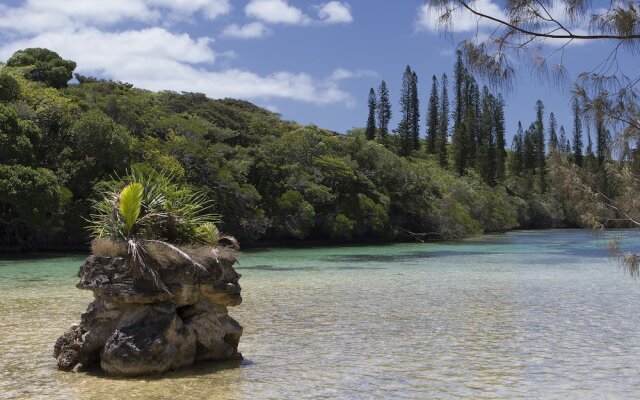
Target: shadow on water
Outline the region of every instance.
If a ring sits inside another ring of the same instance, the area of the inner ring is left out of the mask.
[[[387,268],[377,267],[365,267],[349,266],[339,265],[332,268],[322,268],[313,266],[309,267],[277,267],[273,265],[256,265],[254,266],[244,266],[237,269],[240,271],[246,270],[261,271],[288,272],[289,271],[315,271],[331,269],[340,270],[381,270]]]
[[[372,246],[379,247],[392,247],[397,244],[402,243],[416,243],[410,241],[404,242],[382,241],[375,240],[358,242],[346,243],[341,242],[337,243],[333,241],[320,241],[306,240],[308,241],[296,242],[284,242],[262,243],[244,246],[242,252],[253,254],[267,253],[275,251],[316,250],[330,249],[335,247],[356,249],[361,248],[367,248]]]
[[[15,279],[16,281],[23,282],[44,282],[48,281],[51,277],[52,276],[44,275],[46,276],[38,277],[31,277],[23,278],[19,277]]]
[[[367,254],[335,255],[324,257],[323,259],[330,262],[366,263],[371,262],[388,263],[409,262],[422,259],[427,259],[443,257],[458,256],[462,255],[465,256],[482,255],[490,253],[479,251],[466,251],[444,250],[435,250],[431,251],[417,251],[401,254],[389,255],[379,254],[375,255]]]
[[[80,368],[78,372],[83,373],[89,376],[95,377],[107,380],[120,381],[159,381],[165,379],[189,379],[195,376],[202,376],[214,374],[226,370],[241,368],[247,367],[254,364],[251,360],[245,359],[239,360],[217,361],[201,361],[191,366],[181,368],[176,370],[163,373],[125,377],[109,375],[101,369],[97,364],[86,368]]]
[[[430,252],[413,252],[408,254],[386,255],[357,254],[339,255],[333,255],[324,257],[324,260],[331,262],[365,263],[370,262],[401,262],[424,258],[431,258],[434,254]]]
[[[425,259],[432,259],[454,257],[485,256],[495,254],[504,254],[506,249],[500,249],[495,251],[485,250],[486,251],[463,250],[459,251],[455,250],[437,250],[426,252],[417,251],[403,254],[389,255],[369,255],[365,254],[337,255],[328,256],[323,258],[324,261],[332,262],[355,263],[399,263],[410,262]],[[593,247],[582,247],[554,245],[549,245],[549,250],[557,256],[604,257],[610,256],[605,245]],[[520,252],[511,250],[507,253],[514,254],[520,254]],[[522,251],[523,256],[531,253],[528,251]]]
[[[88,253],[76,251],[71,251],[67,252],[33,252],[29,253],[13,252],[0,253],[0,262],[9,261],[11,262],[49,260],[56,259],[65,259],[74,258],[83,259],[87,257]]]
[[[277,267],[273,265],[266,265],[260,264],[253,266],[239,266],[237,269],[241,271],[243,270],[266,271],[275,271],[279,272],[292,271],[302,271],[318,269],[315,267]]]
[[[372,267],[352,266],[338,266],[332,269],[345,271],[350,270],[385,270],[389,268],[379,267]]]

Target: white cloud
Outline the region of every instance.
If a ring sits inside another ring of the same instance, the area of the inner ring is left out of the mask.
[[[112,25],[126,21],[138,21],[148,23],[152,23],[168,20],[162,15],[168,11],[175,17],[187,18],[201,12],[207,19],[214,19],[231,11],[229,0],[118,0],[98,1],[76,0],[28,0],[19,7],[0,6],[0,29],[23,33],[39,33],[52,30],[67,29],[71,27],[94,26],[102,27]]]
[[[175,12],[179,12],[187,16],[202,12],[205,17],[212,20],[222,15],[228,14],[231,10],[231,6],[229,0],[144,0],[151,6],[160,6]]]
[[[260,22],[255,21],[242,26],[237,25],[239,24],[233,24],[226,27],[223,32],[223,36],[244,39],[260,38],[265,36],[271,32],[264,24]]]
[[[331,1],[321,6],[318,10],[318,15],[322,22],[331,24],[336,23],[349,23],[353,21],[353,18],[351,14],[349,4],[338,1]]]
[[[330,1],[321,5],[313,7],[317,12],[318,19],[311,18],[298,8],[289,4],[287,0],[250,0],[245,9],[245,13],[248,17],[256,19],[266,23],[273,24],[305,25],[318,24],[326,24],[349,23],[353,21],[348,3],[337,1]]]
[[[341,80],[360,76],[366,72],[338,70],[328,77],[318,78],[306,73],[284,71],[262,74],[231,66],[229,62],[236,56],[232,49],[218,54],[212,48],[214,41],[211,37],[193,37],[188,34],[173,32],[167,21],[200,15],[204,18],[214,19],[231,11],[230,0],[116,0],[102,1],[72,0],[26,0],[19,5],[12,7],[0,4],[0,34],[6,38],[0,45],[0,59],[6,60],[17,50],[32,47],[45,47],[57,52],[64,58],[76,61],[78,66],[76,71],[82,74],[129,82],[138,87],[153,90],[195,91],[204,93],[213,98],[234,97],[269,103],[273,99],[286,99],[316,104],[343,104],[349,107],[355,103],[351,95],[339,87]],[[251,0],[244,12],[265,22],[254,21],[242,26],[233,23],[224,29],[223,36],[243,38],[262,37],[270,32],[263,22],[305,25],[322,22],[313,20],[298,9],[289,5],[285,0]],[[131,22],[138,22],[148,28],[116,30]],[[346,18],[333,11],[328,11],[327,22]]]
[[[245,6],[245,14],[250,17],[269,23],[276,24],[278,23],[296,25],[303,25],[311,23],[311,19],[299,9],[288,4],[286,0],[252,0]]]
[[[152,28],[119,32],[104,32],[94,28],[84,28],[79,30],[68,30],[45,33],[31,38],[15,41],[0,48],[0,57],[7,59],[15,50],[33,47],[45,47],[58,52],[65,58],[72,59],[80,64],[80,69],[97,73],[108,72],[112,73],[119,68],[126,68],[130,65],[140,63],[140,60],[147,60],[148,74],[152,74],[160,67],[157,63],[175,61],[179,60],[186,63],[213,63],[216,56],[209,46],[213,39],[203,37],[195,40],[186,34],[173,34],[162,28]]]
[[[478,17],[460,6],[457,6],[453,11],[450,19],[451,23],[449,27],[452,32],[470,32],[475,31],[479,28],[495,27],[497,23],[488,19]],[[428,4],[424,4],[419,8],[417,26],[418,30],[437,32],[442,28],[442,23],[438,17],[445,10],[441,8],[433,8]],[[492,0],[475,0],[470,4],[474,9],[484,14],[493,16],[502,19],[506,18],[500,6],[492,2]]]
[[[340,103],[351,107],[354,103],[353,97],[338,86],[338,80],[331,78],[317,79],[308,74],[283,71],[262,75],[236,68],[217,70],[210,69],[217,56],[210,47],[212,39],[205,37],[195,39],[186,34],[174,34],[162,28],[153,28],[110,33],[93,28],[84,28],[77,30],[68,30],[46,33],[0,46],[0,58],[5,60],[17,50],[29,47],[46,47],[58,52],[62,57],[76,61],[78,65],[77,71],[85,75],[94,75],[132,83],[138,87],[153,90],[195,91],[202,92],[213,98],[230,97],[259,100],[281,98],[322,105]]]
[[[376,77],[380,76],[375,72],[370,70],[361,70],[353,71],[342,68],[338,68],[330,75],[329,79],[334,81],[338,81],[347,79],[367,77]]]
[[[231,50],[227,50],[227,51],[220,53],[216,53],[216,60],[218,60],[220,58],[231,60],[236,59],[238,55],[237,54],[235,51]]]

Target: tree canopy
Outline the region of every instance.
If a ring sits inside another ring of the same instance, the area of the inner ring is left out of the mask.
[[[15,53],[7,61],[7,66],[12,67],[23,67],[25,72],[25,76],[32,80],[44,82],[47,85],[56,88],[61,88],[67,86],[68,81],[72,79],[72,74],[76,67],[76,63],[69,60],[65,60],[55,52],[44,48],[27,48],[29,49],[20,50]]]
[[[3,66],[0,73],[17,88],[0,100],[0,244],[26,246],[87,243],[87,227],[95,203],[104,199],[105,190],[113,189],[114,178],[132,170],[171,175],[171,186],[200,194],[211,202],[211,212],[221,215],[220,230],[248,243],[264,240],[329,240],[333,241],[446,239],[513,228],[571,226],[582,224],[570,202],[563,198],[547,176],[537,175],[535,126],[521,135],[523,144],[516,149],[505,149],[503,103],[500,95],[478,86],[470,71],[462,73],[462,119],[457,125],[470,145],[464,148],[465,169],[459,172],[449,126],[457,126],[448,99],[449,84],[446,73],[431,82],[434,91],[416,149],[416,138],[409,126],[419,127],[417,120],[407,117],[406,144],[411,151],[402,152],[398,136],[382,131],[392,112],[388,87],[382,82],[378,93],[370,89],[369,132],[364,126],[341,135],[312,125],[302,126],[245,101],[232,99],[213,100],[200,93],[152,92],[135,88],[129,84],[97,79],[83,79],[78,83],[56,89],[24,76],[24,67]],[[407,96],[416,100],[417,70],[407,74]],[[181,242],[179,232],[162,231],[154,237]],[[423,138],[427,130],[432,132],[434,152],[426,152],[427,142]],[[407,111],[411,117],[417,116],[417,101],[409,101]],[[540,190],[540,179],[545,181],[546,191]],[[599,170],[607,169],[608,155],[605,160]],[[547,156],[545,167],[554,167]],[[538,120],[532,104],[532,120]]]
[[[482,24],[491,26],[488,37],[473,36],[462,43],[461,51],[469,67],[497,86],[509,87],[521,67],[529,67],[545,80],[557,83],[566,81],[565,50],[573,41],[605,42],[611,50],[603,59],[595,59],[575,78],[572,97],[573,123],[573,143],[571,147],[562,126],[559,138],[552,136],[550,142],[552,148],[551,183],[569,195],[564,197],[576,204],[575,212],[580,215],[581,224],[595,228],[620,225],[639,226],[636,185],[640,134],[640,94],[638,90],[640,76],[635,65],[628,71],[618,62],[621,52],[634,56],[640,48],[640,15],[637,2],[610,1],[606,4],[595,4],[587,0],[528,0],[500,3],[489,10],[476,0],[429,0],[429,4],[444,32],[449,32],[456,23],[456,17],[467,12],[476,18],[479,33]],[[536,154],[536,148],[545,145],[540,140],[541,117],[531,129],[538,132],[537,139],[528,137],[531,130],[515,136],[514,146],[524,149],[524,169],[527,165],[528,154]],[[634,276],[638,276],[640,264],[637,251],[625,252],[618,246],[614,246],[616,255],[628,266]],[[617,136],[618,154],[612,158],[612,136]],[[588,150],[583,154],[583,124],[586,128]],[[596,150],[594,154],[590,125],[594,127]],[[538,151],[538,169],[544,171]],[[625,191],[616,186],[622,183],[627,186]],[[556,124],[552,124],[553,136]]]

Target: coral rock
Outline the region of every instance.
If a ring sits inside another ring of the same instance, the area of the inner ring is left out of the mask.
[[[81,324],[70,327],[57,341],[54,347],[54,355],[60,369],[71,370],[77,365],[87,366],[98,362],[104,371],[116,375],[137,375],[162,372],[189,365],[198,360],[220,360],[242,358],[237,350],[242,331],[240,324],[228,315],[227,307],[241,304],[239,276],[233,268],[235,258],[232,251],[209,250],[197,249],[190,255],[200,263],[199,268],[183,260],[165,256],[155,258],[153,266],[170,293],[159,289],[148,277],[135,277],[124,257],[89,256],[80,270],[78,288],[94,291],[95,299],[81,316]]]

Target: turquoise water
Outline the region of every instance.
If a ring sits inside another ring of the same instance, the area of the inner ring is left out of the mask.
[[[0,261],[0,398],[95,399],[149,398],[290,399],[309,398],[582,398],[640,398],[640,317],[640,282],[631,279],[608,257],[605,239],[585,231],[556,231],[516,232],[481,237],[459,243],[253,250],[242,253],[239,266],[244,302],[229,312],[246,328],[239,347],[246,359],[241,363],[207,363],[154,378],[111,379],[94,372],[66,373],[57,371],[51,353],[55,338],[71,324],[77,322],[92,294],[75,288],[76,274],[83,256]]]

